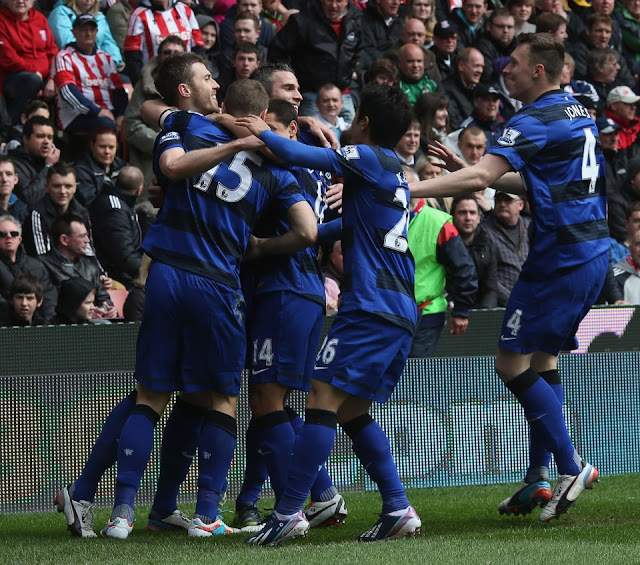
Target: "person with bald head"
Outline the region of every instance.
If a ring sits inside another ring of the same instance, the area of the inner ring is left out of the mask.
[[[421,47],[414,44],[407,44],[401,48],[398,62],[399,74],[399,87],[407,96],[412,106],[422,94],[435,92],[437,85],[425,72],[424,63],[425,55],[424,51]]]
[[[144,186],[144,176],[141,170],[133,166],[125,166],[120,170],[114,185],[106,185],[93,202],[90,208],[97,257],[110,276],[128,288],[137,276],[142,258],[142,251],[140,247],[142,239],[142,232],[135,208],[137,200]]]

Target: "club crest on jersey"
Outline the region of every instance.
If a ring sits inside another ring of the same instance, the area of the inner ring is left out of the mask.
[[[515,141],[521,134],[521,132],[515,129],[511,128],[506,128],[501,137],[498,139],[497,143],[501,145],[507,146],[511,146],[515,145]]]
[[[360,158],[357,146],[351,145],[341,147],[338,151],[343,157],[349,160],[359,159]]]

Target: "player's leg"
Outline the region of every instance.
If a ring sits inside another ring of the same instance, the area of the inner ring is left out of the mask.
[[[59,513],[63,511],[70,532],[79,537],[96,537],[93,527],[93,504],[97,487],[105,471],[116,463],[118,440],[125,422],[136,403],[137,392],[133,391],[113,408],[106,420],[79,477],[69,485],[58,492],[55,499],[55,505]]]
[[[181,396],[177,398],[164,429],[160,457],[160,470],[154,500],[147,524],[147,528],[151,531],[165,531],[179,529],[189,529],[192,525],[192,521],[184,514],[178,510],[177,502],[179,487],[185,480],[196,453],[202,427],[208,412],[210,399],[206,398],[204,402],[194,395],[190,395],[188,401]]]

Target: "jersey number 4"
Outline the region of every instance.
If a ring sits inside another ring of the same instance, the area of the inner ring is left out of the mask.
[[[585,140],[583,151],[582,166],[582,180],[588,180],[589,184],[588,193],[591,194],[595,193],[596,185],[599,175],[599,166],[596,159],[596,155],[595,151],[596,147],[596,139],[590,128],[584,128]]]
[[[216,182],[216,196],[226,202],[232,203],[237,202],[244,198],[251,188],[252,182],[252,173],[245,163],[248,159],[258,165],[262,165],[262,159],[256,154],[244,151],[241,151],[235,155],[228,167],[229,171],[233,172],[239,179],[237,186],[233,188],[228,187],[221,182]],[[208,192],[215,175],[221,165],[219,164],[203,173],[200,178],[194,186],[195,188],[204,192]]]

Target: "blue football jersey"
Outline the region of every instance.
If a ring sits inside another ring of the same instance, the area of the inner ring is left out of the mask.
[[[519,171],[524,183],[533,218],[529,254],[520,276],[531,279],[543,279],[550,274],[574,268],[589,261],[603,253],[609,252],[610,244],[606,218],[605,163],[598,137],[598,130],[586,109],[567,93],[558,90],[546,93],[516,113],[508,123],[502,135],[488,153],[499,155],[507,159],[515,171]]]
[[[158,166],[160,156],[163,152],[175,147],[183,148],[187,152],[230,140],[229,134],[200,114],[183,112],[170,115],[165,122],[165,128],[177,128],[183,133],[172,131],[158,135],[154,152],[154,169],[166,191],[162,208],[143,243],[143,249],[153,259],[222,283],[234,288],[239,288],[239,267],[251,232],[259,214],[272,199],[276,199],[284,210],[304,199],[292,174],[265,161],[263,157],[253,152],[241,151],[200,175],[180,181],[172,182],[162,176]]]
[[[324,306],[326,301],[323,276],[318,260],[317,246],[311,246],[294,254],[274,256],[259,262],[256,268],[255,294],[264,294],[269,292],[287,290],[303,296]],[[322,174],[314,174],[307,169],[290,166],[289,171],[294,175],[301,189],[302,194],[315,212],[318,223],[322,223],[325,208],[324,195],[326,187]],[[274,200],[267,208],[254,229],[254,234],[259,237],[269,237],[282,235],[291,229],[281,202]]]
[[[413,333],[417,317],[417,311],[414,296],[414,283],[415,265],[408,247],[407,238],[409,191],[405,175],[400,162],[392,150],[364,145],[344,146],[336,151],[326,151],[330,156],[333,170],[344,179],[342,226],[342,245],[344,261],[344,274],[340,312],[360,310],[378,315]]]

